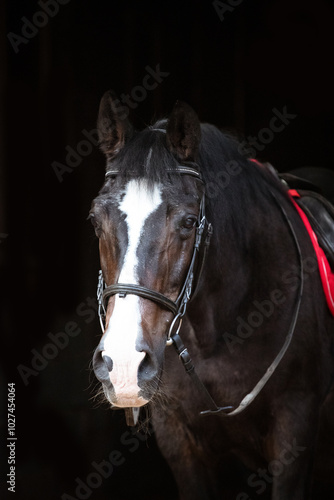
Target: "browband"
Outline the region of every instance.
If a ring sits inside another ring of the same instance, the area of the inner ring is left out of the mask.
[[[195,168],[190,166],[184,165],[178,165],[178,166],[174,168],[170,168],[166,170],[169,173],[177,173],[185,175],[190,175],[202,181],[202,177],[199,171]],[[111,168],[106,171],[105,176],[106,178],[118,175],[121,172],[117,169],[115,169]],[[194,165],[196,165],[197,166],[198,165],[194,163]]]

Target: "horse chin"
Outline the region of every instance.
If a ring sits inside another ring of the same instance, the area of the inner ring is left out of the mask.
[[[134,407],[141,407],[149,403],[149,401],[143,397],[137,394],[128,394],[130,393],[118,394],[117,397],[113,389],[111,390],[103,385],[104,394],[109,403],[111,404],[112,408],[116,409]]]

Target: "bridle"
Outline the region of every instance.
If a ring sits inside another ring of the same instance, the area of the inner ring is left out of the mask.
[[[164,295],[154,290],[135,284],[128,284],[118,283],[106,286],[100,269],[99,273],[98,288],[97,292],[98,306],[98,312],[102,331],[104,332],[104,327],[107,305],[109,297],[118,294],[119,298],[124,298],[128,294],[133,294],[155,302],[164,308],[169,310],[173,313],[174,317],[169,329],[166,342],[168,346],[173,343],[172,336],[175,330],[178,333],[181,327],[182,319],[186,312],[187,305],[191,298],[195,295],[198,284],[200,280],[212,233],[212,226],[207,220],[205,213],[205,193],[204,191],[200,202],[200,208],[196,226],[196,232],[192,256],[186,277],[177,299],[173,301]],[[168,173],[177,173],[183,175],[189,175],[202,182],[201,175],[197,169],[193,167],[180,165],[173,169],[167,170]],[[113,169],[106,171],[106,177],[117,176],[119,172]]]
[[[188,302],[195,296],[202,273],[213,230],[212,226],[207,220],[205,213],[205,192],[203,192],[196,227],[196,233],[191,262],[182,288],[175,302],[159,292],[134,284],[126,284],[118,283],[106,286],[100,269],[99,274],[97,291],[98,311],[102,333],[104,328],[107,304],[109,297],[118,294],[122,299],[128,294],[133,294],[154,301],[164,308],[168,309],[175,315],[168,332],[166,342],[168,346],[173,344],[186,371],[191,377],[208,409],[200,412],[200,415],[221,414],[226,417],[237,415],[247,408],[260,392],[271,377],[285,354],[291,342],[299,313],[304,283],[302,255],[299,243],[289,216],[275,194],[270,189],[270,194],[279,208],[287,224],[294,241],[299,261],[300,280],[298,293],[296,294],[293,314],[285,341],[281,349],[263,376],[255,386],[242,400],[236,408],[226,414],[225,410],[234,408],[232,406],[220,407],[219,408],[198,376],[187,349],[184,345],[179,333]],[[173,169],[168,170],[169,174],[175,173],[192,176],[203,182],[200,171],[191,166],[180,165]],[[128,425],[135,425],[137,419],[134,414],[137,409],[128,408],[126,412]],[[109,169],[106,173],[106,178],[119,175],[119,170]]]

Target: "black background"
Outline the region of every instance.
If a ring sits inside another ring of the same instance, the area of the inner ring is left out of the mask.
[[[100,335],[98,320],[90,301],[94,300],[99,266],[97,244],[87,217],[91,202],[103,181],[104,159],[97,147],[80,156],[77,167],[58,178],[52,165],[56,162],[66,164],[67,146],[77,150],[85,137],[83,131],[94,130],[99,101],[105,90],[112,88],[119,94],[129,94],[143,82],[149,66],[170,74],[140,102],[136,101],[130,116],[137,128],[167,114],[178,98],[194,106],[200,118],[248,137],[255,136],[270,123],[274,108],[297,116],[256,154],[259,159],[268,160],[280,171],[312,165],[332,169],[334,86],[333,66],[334,6],[330,0],[248,0],[231,2],[234,6],[219,15],[212,1],[136,1],[70,0],[31,37],[13,48],[13,34],[21,36],[26,20],[31,21],[42,6],[31,0],[1,1],[0,82],[0,275],[2,295],[1,338],[1,377],[5,383],[2,393],[6,401],[8,381],[16,384],[17,437],[16,452],[16,495],[9,498],[59,500],[65,492],[75,498],[76,477],[85,482],[94,469],[93,463],[107,460],[112,451],[119,450],[126,460],[86,498],[122,500],[137,499],[154,500],[175,498],[175,487],[170,473],[156,448],[154,439],[129,441],[122,412],[112,412],[92,398],[96,391],[96,382],[90,368],[91,357]],[[45,348],[51,341],[48,333],[63,332],[68,322],[75,322],[80,332],[63,348]],[[35,352],[50,355],[44,366],[26,375],[25,384],[17,367],[32,369]],[[5,438],[7,421],[5,412],[0,424]],[[2,467],[2,489],[6,492],[4,473],[9,466]],[[244,489],[241,480],[231,496]],[[7,450],[1,441],[1,452],[5,461]]]

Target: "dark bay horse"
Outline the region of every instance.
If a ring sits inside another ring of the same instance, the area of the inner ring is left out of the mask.
[[[333,392],[334,363],[333,358],[334,321],[325,301],[312,244],[299,215],[287,193],[287,189],[269,169],[245,157],[238,143],[212,125],[200,123],[195,112],[186,103],[177,103],[168,119],[159,121],[140,132],[134,131],[112,92],[107,92],[101,100],[98,124],[101,147],[107,158],[105,182],[92,206],[90,217],[99,240],[101,270],[99,296],[103,334],[93,360],[94,370],[112,407],[135,408],[149,405],[157,442],[176,479],[181,500],[224,499],[224,462],[233,455],[252,471],[247,482],[253,493],[260,494],[270,484],[273,500],[304,500],[310,496],[312,471],[318,467],[325,476],[325,467],[334,472],[334,465],[328,457],[317,466],[317,457],[332,449],[330,424],[334,417]],[[245,500],[250,496],[241,491],[236,499]]]

